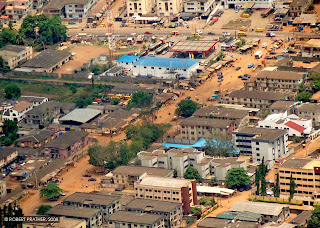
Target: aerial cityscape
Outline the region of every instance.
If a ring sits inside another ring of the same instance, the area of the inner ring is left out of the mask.
[[[320,2],[308,0],[41,0],[0,0],[0,228],[178,228],[182,227],[199,228],[320,228]]]

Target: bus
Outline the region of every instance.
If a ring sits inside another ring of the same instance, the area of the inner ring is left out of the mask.
[[[158,41],[150,45],[148,49],[151,50],[153,50],[159,47],[159,46],[163,44],[163,41],[161,40],[159,41]]]
[[[274,9],[272,8],[270,8],[268,9],[262,13],[261,12],[261,17],[264,18],[270,15],[270,14],[274,12]]]
[[[141,57],[147,55],[148,54],[148,50],[143,50],[141,51],[135,55]]]
[[[156,54],[159,54],[165,50],[169,47],[169,44],[167,43],[157,48],[155,51]]]
[[[244,32],[241,31],[237,33],[237,36],[247,36],[247,34],[248,33]]]

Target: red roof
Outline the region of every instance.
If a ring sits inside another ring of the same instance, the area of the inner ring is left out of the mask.
[[[287,121],[289,122],[285,123],[285,125],[301,133],[303,133],[306,128],[291,121]]]

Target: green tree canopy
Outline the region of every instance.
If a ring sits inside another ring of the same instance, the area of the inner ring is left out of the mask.
[[[176,110],[176,114],[183,117],[188,117],[192,116],[192,114],[196,111],[199,106],[198,103],[195,102],[189,99],[184,99],[178,103],[178,108]]]
[[[275,184],[273,188],[273,191],[274,197],[279,197],[280,195],[280,185],[279,178],[279,174],[280,173],[276,174],[276,180]]]
[[[113,98],[111,101],[111,105],[118,105],[120,102],[121,101],[120,98]]]
[[[49,199],[52,198],[59,197],[60,195],[63,191],[64,190],[60,189],[58,184],[54,183],[48,183],[46,187],[42,187],[40,190],[41,198]]]
[[[312,97],[312,94],[310,92],[304,91],[305,92],[301,92],[297,94],[296,99],[297,101],[308,102],[309,102],[311,97]]]
[[[9,69],[4,63],[4,61],[1,55],[0,58],[0,72],[5,73],[9,71]]]
[[[132,97],[129,103],[128,102],[128,107],[131,108],[143,108],[150,107],[152,104],[153,96],[150,94],[146,92],[142,91],[139,91],[132,94]]]
[[[219,182],[216,177],[212,177],[209,181],[209,185],[211,186],[215,186],[219,184]]]
[[[307,222],[307,228],[319,228],[320,226],[320,206],[318,205],[314,205],[314,210],[312,212],[312,216]]]
[[[43,215],[53,207],[50,205],[40,205],[37,209],[37,214],[39,215]]]
[[[5,89],[5,98],[10,99],[14,98],[18,99],[21,95],[21,91],[19,87],[15,84],[12,84],[8,85]]]
[[[199,182],[200,182],[202,178],[201,177],[197,169],[193,167],[189,166],[186,170],[183,176],[184,178],[189,179],[196,179],[198,183]]]
[[[295,192],[295,187],[296,189],[297,185],[292,177],[292,175],[291,173],[290,180],[289,195],[289,202],[292,200]]]
[[[5,46],[8,45],[12,45],[19,44],[19,40],[18,33],[16,30],[11,30],[7,28],[3,28],[0,34],[0,48]]]
[[[246,186],[250,185],[251,181],[249,175],[248,177],[247,171],[242,168],[233,168],[235,169],[230,169],[227,174],[225,179],[227,186],[228,186],[233,189],[239,189]]]
[[[4,136],[1,137],[0,141],[1,145],[8,146],[10,146],[13,142],[16,138],[17,140],[17,133],[16,135],[18,128],[17,123],[16,121],[6,120],[3,123],[2,127],[2,131],[4,135]]]

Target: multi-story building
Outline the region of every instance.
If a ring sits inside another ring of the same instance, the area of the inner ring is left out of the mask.
[[[180,124],[180,134],[182,139],[198,140],[202,138],[209,138],[215,136],[219,136],[225,138],[231,138],[232,131],[236,129],[235,125],[235,121],[232,120],[222,119],[198,118],[196,117],[188,117],[190,118],[183,119]]]
[[[128,16],[132,17],[133,16],[140,16],[148,14],[152,12],[155,7],[155,0],[128,0],[127,3],[127,12]]]
[[[235,121],[235,127],[242,127],[247,125],[249,121],[249,115],[250,111],[248,110],[237,109],[229,108],[225,108],[214,106],[207,106],[209,107],[204,107],[196,110],[193,114],[192,116],[199,118],[213,119],[226,120],[230,120]]]
[[[26,148],[42,148],[42,146],[52,141],[56,136],[56,132],[48,130],[43,130],[35,134],[32,134],[23,136],[16,140],[19,147]]]
[[[233,220],[229,219],[230,218],[226,219],[215,217],[207,217],[205,218],[197,224],[197,228],[216,228],[220,227],[237,228],[259,228],[260,226],[261,225],[257,222],[253,221],[244,221],[240,220],[237,218]]]
[[[9,19],[16,21],[22,20],[30,11],[32,9],[32,5],[33,1],[31,0],[6,0],[5,14],[9,17]]]
[[[46,102],[48,102],[48,98],[44,97],[32,96],[26,96],[24,95],[20,97],[18,101],[24,101],[22,100],[27,101],[33,103],[33,107],[35,107],[42,104]]]
[[[281,223],[288,219],[290,215],[290,210],[288,205],[287,205],[272,203],[256,202],[246,201],[240,201],[232,206],[229,211],[241,212],[245,212],[243,211],[256,213],[262,215],[262,223],[266,223],[271,222]]]
[[[22,224],[22,228],[50,228],[48,227],[55,228],[85,228],[86,226],[86,221],[83,219],[75,219],[63,217],[60,217],[58,223],[46,222],[48,223],[24,223]]]
[[[33,9],[36,9],[34,10],[39,9],[44,5],[44,0],[33,0]]]
[[[297,33],[294,38],[295,38],[295,47],[299,48],[308,41],[312,39],[320,39],[320,34],[314,33]]]
[[[135,194],[137,199],[149,199],[154,200],[171,202],[182,203],[183,213],[188,214],[191,207],[198,204],[196,185],[196,181],[194,180],[179,179],[175,178],[153,177],[146,177],[141,182],[135,183],[134,187],[135,189]]]
[[[293,0],[290,5],[289,14],[290,17],[297,17],[301,15],[307,8],[308,10],[308,8],[312,1],[310,0]]]
[[[270,105],[279,100],[285,100],[287,99],[287,95],[277,92],[273,92],[251,91],[241,90],[237,90],[227,94],[223,99],[222,97],[221,101],[228,104],[232,104],[243,105],[247,107],[250,107],[264,109],[268,108]]]
[[[148,176],[171,177],[173,176],[173,171],[174,170],[161,167],[162,168],[150,168],[154,166],[151,166],[147,167],[135,166],[120,166],[118,167],[112,171],[114,184],[121,185],[134,185],[135,181],[139,181]]]
[[[102,214],[104,222],[111,215],[116,212],[120,210],[120,202],[121,196],[111,195],[106,195],[95,193],[90,193],[76,192],[69,196],[63,200],[63,205],[81,207],[89,208],[93,208],[102,210]]]
[[[137,227],[143,228],[141,227],[158,228],[164,227],[164,216],[155,214],[145,213],[138,213],[127,211],[118,211],[112,215],[108,218],[107,223],[109,228],[116,228],[120,227],[124,228]]]
[[[86,228],[97,228],[102,226],[103,222],[103,213],[101,209],[83,207],[69,206],[58,204],[45,213],[47,214],[45,215],[63,217],[84,220],[86,221]]]
[[[23,123],[27,128],[31,128],[42,129],[49,126],[49,125],[52,121],[60,112],[60,110],[59,103],[55,101],[49,101],[37,106],[31,110],[26,113],[25,116]]]
[[[186,13],[198,13],[199,15],[204,13],[213,9],[215,1],[213,0],[184,0],[183,2],[183,6],[184,10],[182,10]]]
[[[31,46],[23,46],[11,45],[7,45],[1,48],[0,49],[0,55],[3,59],[5,67],[6,66],[10,69],[12,70],[13,69],[19,65],[32,58],[33,50]]]
[[[75,131],[69,131],[65,133],[60,133],[59,136],[43,147],[42,152],[43,155],[50,158],[58,158],[62,159],[67,158],[73,155],[75,155],[80,151],[86,146],[88,145],[88,134],[87,132]]]
[[[300,158],[292,158],[282,163],[275,163],[275,174],[279,174],[280,190],[281,194],[285,195],[289,195],[290,191],[290,179],[291,175],[297,186],[295,189],[295,196],[312,197],[316,199],[320,198],[320,159]]]
[[[18,150],[15,148],[1,148],[0,151],[0,168],[1,168],[5,167],[16,161],[18,157]]]
[[[245,88],[249,90],[270,91],[284,91],[295,92],[299,90],[299,87],[305,78],[304,73],[291,71],[261,71],[255,76],[253,81],[245,82]]]
[[[167,16],[165,17],[172,16],[170,17],[177,16],[182,10],[182,1],[178,0],[158,0],[156,1],[157,11],[157,15],[160,16]]]
[[[246,4],[247,3],[252,4],[252,8],[259,9],[266,9],[272,7],[273,0],[256,0],[258,1],[252,0],[248,1],[244,0],[224,0],[223,2],[226,9],[233,9],[240,6],[240,7]],[[251,6],[250,7],[251,9]]]
[[[26,113],[32,109],[33,108],[33,104],[27,101],[20,101],[22,102],[15,103],[15,104],[4,107],[4,110],[2,116],[2,120],[8,120],[15,121],[19,122],[25,118]]]
[[[242,168],[245,170],[247,169],[245,161],[238,161],[240,160],[236,157],[231,157],[229,158],[222,158],[212,159],[210,163],[211,169],[211,175],[213,175],[220,181],[225,181],[226,176],[229,170],[235,168]]]
[[[294,137],[296,136],[300,137],[310,135],[313,130],[312,121],[309,117],[307,119],[299,117],[294,114],[292,114],[288,115],[286,111],[282,113],[276,113],[268,115],[265,119],[258,121],[258,126],[261,128],[282,129],[286,129],[288,132],[288,136]]]
[[[92,8],[94,6],[95,2],[94,0],[78,0],[80,1],[67,0],[63,1],[59,0],[51,0],[44,6],[43,10],[44,14],[51,15],[57,15],[64,19],[76,19],[76,20],[85,18],[88,14]]]
[[[319,58],[320,56],[320,40],[318,39],[310,39],[310,40],[301,45],[301,49],[302,57],[315,57]]]
[[[294,108],[298,102],[294,101],[276,101],[276,102],[272,104],[269,108],[269,111],[272,113],[280,113],[287,112],[289,114],[293,114],[294,112]]]
[[[249,128],[249,127],[233,132],[233,142],[235,146],[240,152],[241,154],[245,154],[252,155],[253,162],[261,162],[263,157],[265,161],[269,162],[269,167],[273,166],[275,160],[289,156],[288,149],[288,135],[287,130],[276,129],[254,128]]]
[[[303,103],[299,105],[296,105],[294,108],[294,113],[298,116],[304,118],[308,118],[312,119],[313,123],[313,126],[318,127],[320,126],[320,103]]]
[[[126,206],[125,204],[125,210],[137,213],[144,213],[155,214],[160,215],[165,217],[164,222],[164,227],[168,228],[173,227],[179,227],[182,223],[183,212],[182,211],[182,204],[180,203],[151,200],[141,199],[135,199],[127,204]]]

